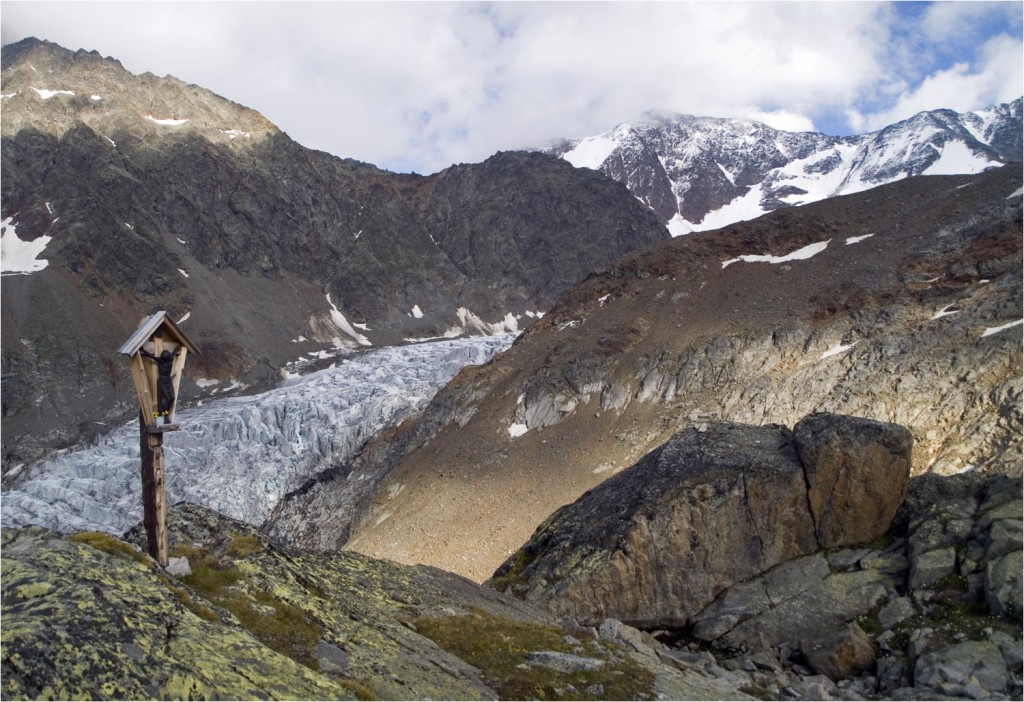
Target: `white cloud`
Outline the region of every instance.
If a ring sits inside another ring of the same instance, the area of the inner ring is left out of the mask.
[[[496,151],[603,132],[650,109],[714,116],[755,118],[784,129],[811,129],[822,114],[848,114],[854,123],[866,125],[912,108],[976,109],[994,101],[971,102],[980,94],[1012,99],[1021,94],[1019,26],[1003,45],[992,37],[1005,10],[964,8],[975,3],[937,3],[912,30],[900,30],[899,5],[869,2],[524,2],[473,3],[461,2],[69,2],[3,2],[3,42],[30,35],[116,57],[131,71],[174,75],[257,110],[306,146],[396,169],[430,172],[460,161],[480,161]],[[951,27],[980,25],[964,55],[923,72],[918,60],[932,41],[950,43]],[[959,89],[957,104],[928,100],[947,100]]]
[[[962,62],[928,76],[913,88],[909,87],[901,93],[891,106],[884,110],[867,115],[857,115],[851,122],[864,131],[877,130],[893,122],[908,118],[921,111],[945,107],[962,112],[1016,99],[1024,93],[1024,72],[1021,61],[1024,49],[1020,40],[1001,35],[987,41],[980,51],[980,60],[977,66]]]
[[[761,122],[776,129],[795,132],[810,131],[815,131],[814,121],[807,116],[782,109],[766,112],[756,108],[751,108],[740,116],[744,118]]]

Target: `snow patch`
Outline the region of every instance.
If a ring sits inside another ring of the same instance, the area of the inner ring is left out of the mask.
[[[178,320],[177,324],[181,324],[189,319],[191,315],[191,311],[189,311],[182,317]]]
[[[5,94],[0,94],[0,98],[10,98],[14,97],[18,94],[16,91],[15,93]]]
[[[230,392],[234,390],[242,390],[248,387],[248,385],[243,383],[237,379],[233,378],[230,380],[230,384],[226,387],[213,390],[213,394],[220,392],[226,393]]]
[[[233,129],[229,130],[220,130],[223,134],[228,135],[231,140],[232,140],[238,137],[251,138],[251,134],[250,132]]]
[[[417,304],[412,307],[411,314],[414,318],[419,319],[423,317],[423,312]]]
[[[331,300],[329,292],[326,296],[327,301],[331,309],[330,313],[332,321],[338,329],[349,336],[358,344],[362,346],[371,346],[372,344],[368,338],[356,331],[346,318],[337,308]],[[338,340],[338,345],[341,345],[340,340]]]
[[[465,333],[469,330],[475,331],[482,335],[489,336],[507,333],[518,333],[518,319],[513,313],[507,313],[501,321],[494,323],[487,323],[467,308],[461,306],[456,312],[460,322],[460,326],[450,328],[445,334],[446,336],[454,332]]]
[[[672,238],[692,233],[695,231],[692,224],[687,221],[677,212],[667,224],[667,228]]]
[[[761,262],[776,264],[797,260],[806,260],[820,253],[826,249],[831,239],[823,242],[819,242],[808,245],[783,256],[763,255],[745,255],[725,261],[721,264],[723,269],[732,264],[738,262],[746,262],[750,263]]]
[[[859,243],[865,240],[874,236],[874,233],[859,236],[849,237],[845,240],[845,244],[848,245]]]
[[[160,118],[156,118],[151,115],[146,115],[144,118],[156,124],[164,126],[179,126],[189,121],[188,119]]]
[[[993,166],[1001,166],[1001,163],[975,153],[963,141],[951,141],[943,145],[941,149],[935,147],[939,154],[939,158],[922,172],[922,175],[951,175],[979,173]]]
[[[706,231],[721,228],[739,221],[748,221],[764,215],[769,211],[762,207],[761,202],[763,198],[763,184],[756,184],[747,193],[734,199],[722,207],[707,214],[698,224],[692,225],[693,231]]]
[[[508,433],[512,438],[516,438],[521,436],[525,434],[528,430],[527,424],[518,423],[514,423],[508,427]]]
[[[571,150],[564,154],[563,158],[577,168],[588,168],[597,170],[611,154],[619,144],[619,140],[609,135],[602,135],[581,139]]]
[[[45,269],[48,265],[48,260],[38,258],[52,239],[50,236],[41,236],[32,241],[23,241],[16,235],[16,227],[10,216],[0,221],[0,275],[29,274]]]
[[[1024,193],[1024,186],[1022,186],[1005,198],[1010,199],[1016,197],[1021,197]]]
[[[65,95],[74,96],[76,92],[69,90],[59,90],[39,89],[33,87],[32,89],[36,91],[43,100],[48,100],[57,95]]]
[[[179,268],[178,271],[183,277],[188,278],[189,278],[189,274],[185,271],[184,270]]]
[[[954,303],[946,306],[937,312],[931,317],[931,321],[939,319],[943,317],[948,316],[955,314],[959,312],[959,310],[950,308],[956,307]]]
[[[1007,329],[1024,324],[1024,319],[1020,319],[997,327],[987,327],[981,335],[983,338],[997,334]]]
[[[723,174],[730,183],[732,185],[735,187],[736,181],[734,174],[730,173],[720,162],[715,161],[715,164]]]
[[[95,101],[99,101],[103,99],[100,95],[99,95],[94,94],[90,96],[90,100]]]
[[[219,380],[215,379],[200,378],[195,380],[195,384],[200,388],[204,388],[219,384],[220,382]]]
[[[820,360],[843,353],[853,348],[857,344],[854,341],[854,344],[844,345],[840,343],[835,344],[835,345],[821,354]]]

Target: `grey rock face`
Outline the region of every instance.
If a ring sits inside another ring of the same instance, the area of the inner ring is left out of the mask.
[[[985,600],[992,612],[999,615],[1015,616],[1020,617],[1022,610],[1022,571],[1024,571],[1024,561],[1021,550],[1001,556],[995,560],[988,563],[985,568]]]
[[[560,511],[539,528],[533,539],[494,574],[497,582],[510,583],[514,592],[588,624],[610,616],[639,627],[684,626],[727,588],[785,562],[822,549],[808,495],[818,491],[820,514],[828,515],[828,543],[855,543],[884,533],[900,502],[879,506],[865,486],[884,481],[899,496],[909,474],[911,445],[908,433],[901,427],[847,417],[815,415],[796,433],[777,426],[752,427],[721,422],[681,432],[661,448]],[[767,630],[772,644],[794,638],[794,631],[783,631],[801,620],[799,591],[830,574],[826,560],[819,558],[801,562],[820,571],[815,577],[800,569],[793,576],[787,567],[772,572],[772,583],[761,580],[731,600],[720,599],[716,604],[729,612],[717,611],[710,631],[697,626],[698,638],[717,639],[761,610],[778,609],[775,629],[764,621],[751,621],[747,627]],[[860,455],[887,455],[887,459],[846,461],[846,471],[856,473],[831,494],[823,487],[836,481],[827,469],[802,463],[801,436],[808,440],[807,456],[828,466],[823,443],[844,432],[858,437]],[[879,593],[865,599],[873,604],[884,591],[883,576],[866,572],[867,580],[858,584],[847,583],[840,590],[875,588]],[[807,611],[810,618],[819,620],[839,607],[826,592]],[[750,632],[745,627],[733,635],[742,641]],[[780,602],[792,597],[792,606],[782,607]],[[872,449],[870,435],[881,446]]]
[[[913,558],[908,582],[911,588],[916,589],[934,582],[953,573],[956,565],[956,553],[953,547],[935,549],[919,554]]]
[[[605,666],[603,660],[554,651],[536,651],[527,653],[525,657],[526,665],[544,667],[566,673],[598,670]]]
[[[831,573],[824,557],[819,553],[785,562],[768,571],[728,588],[703,610],[692,617],[693,635],[696,639],[721,647],[758,649],[781,645],[787,642],[817,639],[823,632],[836,630],[856,617],[869,612],[885,600],[886,593],[897,584],[896,578],[870,570],[841,573]]]
[[[1002,692],[1007,686],[1009,682],[1005,663],[999,646],[991,642],[976,642],[972,641],[947,647],[920,657],[915,664],[914,679],[916,684],[942,691],[943,686],[950,684],[964,686],[974,683],[980,687],[983,693]]]
[[[879,624],[883,630],[890,630],[897,624],[918,613],[909,597],[900,597],[889,603],[878,612],[878,620]]]

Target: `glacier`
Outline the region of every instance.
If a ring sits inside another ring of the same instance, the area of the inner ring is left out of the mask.
[[[164,435],[167,502],[191,501],[254,525],[262,524],[282,497],[322,471],[349,460],[379,431],[423,410],[438,390],[465,366],[482,364],[511,345],[517,332],[378,349],[347,357],[334,367],[290,380],[283,386],[258,395],[224,398],[177,412],[176,419],[182,430]],[[35,524],[66,533],[91,529],[119,535],[142,520],[138,421],[133,421],[111,432],[92,445],[57,454],[27,468],[14,487],[0,496],[0,524],[6,528]]]

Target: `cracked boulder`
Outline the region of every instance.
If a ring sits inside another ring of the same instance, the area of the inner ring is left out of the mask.
[[[885,533],[904,498],[911,469],[912,434],[904,428],[893,424],[834,414],[816,413],[805,418],[794,427],[794,441],[807,475],[809,500],[820,548],[833,548],[870,542]]]
[[[863,544],[884,535],[903,498],[911,467],[911,436],[904,427],[866,419],[817,413],[800,422],[793,432],[780,425],[752,426],[721,421],[683,430],[631,468],[604,482],[550,517],[525,546],[501,566],[490,583],[546,607],[551,612],[593,626],[610,617],[643,629],[684,627],[729,587],[765,572],[782,563],[832,546]]]

